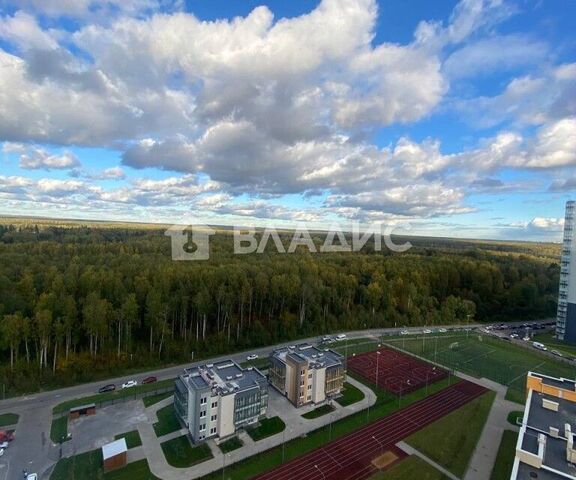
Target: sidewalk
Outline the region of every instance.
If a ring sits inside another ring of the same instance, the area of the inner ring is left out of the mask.
[[[413,455],[417,456],[432,466],[437,470],[443,473],[444,475],[452,480],[460,480],[460,479],[440,465],[419,451],[414,448],[403,441],[396,443],[396,446],[409,455]]]
[[[152,473],[163,480],[181,480],[182,478],[193,479],[201,477],[221,469],[223,465],[228,466],[245,459],[299,437],[328,424],[337,421],[374,404],[376,400],[375,394],[367,387],[348,376],[347,382],[358,388],[364,393],[365,397],[362,401],[347,407],[341,407],[335,403],[336,409],[330,414],[311,420],[303,420],[296,422],[287,422],[287,428],[282,432],[259,441],[255,442],[244,432],[238,433],[245,446],[224,455],[212,439],[207,442],[211,449],[214,458],[188,468],[176,468],[169,465],[166,460],[160,445],[165,438],[158,439],[155,434],[151,420],[138,426],[138,430],[142,441],[142,448],[147,459]],[[166,439],[179,436],[178,433],[167,435]],[[287,403],[285,408],[294,408]],[[151,409],[157,410],[155,404]],[[297,414],[304,413],[304,409]]]

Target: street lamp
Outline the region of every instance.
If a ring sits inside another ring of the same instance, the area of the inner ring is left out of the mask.
[[[323,480],[325,480],[325,475],[322,471],[318,466],[319,465],[314,465],[314,466],[322,476]]]
[[[379,360],[381,353],[380,351],[376,351],[377,355],[376,374],[376,387],[379,388],[379,384],[378,380],[379,376],[378,377],[379,369]]]
[[[372,434],[372,438],[379,444],[380,448],[382,448],[383,451],[384,449],[384,447],[382,443],[373,435]]]

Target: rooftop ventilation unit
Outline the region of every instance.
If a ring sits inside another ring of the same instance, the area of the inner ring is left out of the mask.
[[[227,375],[226,380],[228,380],[228,381],[233,379],[233,377],[232,376],[228,376]]]
[[[243,374],[242,376],[242,373],[239,373],[235,375],[237,379],[238,378],[242,378]]]

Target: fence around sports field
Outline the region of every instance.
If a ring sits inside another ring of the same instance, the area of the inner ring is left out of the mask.
[[[479,378],[484,377],[509,387],[508,398],[520,402],[524,402],[526,374],[529,370],[559,377],[574,378],[576,371],[574,365],[554,358],[543,352],[538,351],[527,345],[520,345],[492,336],[473,331],[460,334],[405,336],[400,338],[389,338],[384,340],[385,344],[427,359],[445,367],[471,375]]]

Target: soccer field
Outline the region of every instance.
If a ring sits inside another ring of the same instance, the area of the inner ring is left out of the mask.
[[[385,339],[386,344],[426,358],[449,368],[477,377],[484,377],[509,387],[507,398],[519,402],[524,402],[526,373],[530,370],[559,377],[575,378],[576,374],[576,368],[566,363],[555,360],[534,350],[523,348],[504,340],[473,332],[435,336],[428,335],[412,336],[406,336],[401,338]]]

